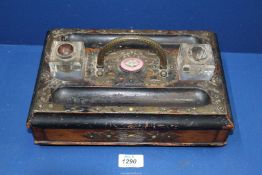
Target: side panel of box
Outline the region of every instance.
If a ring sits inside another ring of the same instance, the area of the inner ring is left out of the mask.
[[[35,139],[35,143],[39,144],[56,145],[148,145],[171,146],[223,146],[228,136],[229,130],[134,130],[130,129],[114,130],[99,129],[95,130],[87,129],[54,129],[44,128],[46,129],[33,128],[34,135]]]

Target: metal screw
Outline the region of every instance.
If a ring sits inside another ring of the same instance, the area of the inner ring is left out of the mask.
[[[102,76],[103,74],[103,72],[102,71],[98,71],[97,74],[98,76]]]
[[[160,74],[162,77],[166,77],[167,76],[167,72],[165,71],[161,71]]]

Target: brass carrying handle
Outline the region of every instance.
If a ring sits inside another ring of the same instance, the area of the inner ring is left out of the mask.
[[[114,51],[117,50],[122,49],[118,46],[130,44],[137,45],[138,45],[142,44],[148,47],[154,52],[156,53],[160,60],[160,68],[162,69],[166,69],[167,67],[167,61],[165,52],[161,46],[160,44],[153,40],[146,37],[139,36],[133,35],[129,35],[131,36],[125,36],[113,39],[113,40],[108,43],[99,51],[97,59],[97,68],[103,68],[104,66],[104,60],[105,56]]]

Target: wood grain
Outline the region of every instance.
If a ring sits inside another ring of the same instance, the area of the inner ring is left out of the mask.
[[[47,128],[45,129],[33,128],[35,140],[37,144],[44,144],[67,145],[142,145],[152,145],[167,146],[186,145],[197,146],[201,145],[220,146],[224,144],[227,138],[229,130],[130,130],[126,129],[120,130],[114,130],[98,129],[94,130],[88,129],[51,129]]]

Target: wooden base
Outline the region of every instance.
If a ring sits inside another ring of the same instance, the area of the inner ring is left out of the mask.
[[[131,129],[113,130],[99,129],[95,130],[87,129],[61,129],[39,128],[33,128],[33,132],[36,144],[47,145],[131,145],[141,145],[164,146],[224,146],[230,130],[135,130]]]

